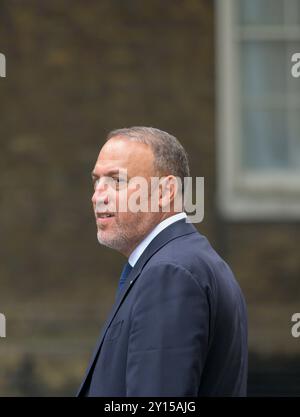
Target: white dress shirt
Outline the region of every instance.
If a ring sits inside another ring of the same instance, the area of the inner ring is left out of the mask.
[[[152,230],[138,245],[133,251],[130,255],[128,259],[129,264],[130,264],[133,268],[136,263],[144,251],[153,239],[164,229],[168,226],[177,221],[184,218],[187,218],[187,214],[185,212],[181,212],[171,216],[162,221],[152,229]]]

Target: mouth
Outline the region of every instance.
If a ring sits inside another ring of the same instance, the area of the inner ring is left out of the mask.
[[[96,216],[97,224],[98,222],[102,224],[102,223],[106,223],[110,221],[111,221],[111,220],[114,216],[114,214],[113,213],[109,213],[105,212],[106,213],[96,213]]]

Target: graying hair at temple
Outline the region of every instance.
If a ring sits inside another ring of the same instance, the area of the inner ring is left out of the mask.
[[[188,156],[185,150],[176,137],[164,131],[151,127],[146,127],[134,126],[134,127],[118,129],[111,131],[107,136],[106,141],[117,136],[124,136],[130,140],[146,144],[150,146],[153,152],[155,169],[162,175],[173,175],[180,178],[182,183],[182,193],[184,193],[184,178],[190,176]]]

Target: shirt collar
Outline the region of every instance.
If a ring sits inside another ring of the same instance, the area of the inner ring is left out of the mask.
[[[128,262],[133,268],[136,263],[146,248],[155,237],[164,229],[168,226],[175,222],[187,217],[187,214],[185,212],[181,212],[171,216],[166,219],[165,219],[155,226],[152,230],[138,245],[133,251],[130,255],[128,259]]]

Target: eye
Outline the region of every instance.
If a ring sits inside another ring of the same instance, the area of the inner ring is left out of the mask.
[[[117,178],[113,178],[115,186],[119,188],[121,187],[125,187],[125,186],[127,182],[124,178],[116,177]]]
[[[103,182],[103,187],[113,187],[117,189],[118,189],[121,187],[125,188],[123,187],[127,184],[127,180],[123,178],[117,177],[105,177],[104,184]],[[95,191],[100,182],[100,178],[94,178],[93,181],[93,187]]]
[[[126,182],[124,178],[120,177],[113,177],[113,180],[118,183]]]

